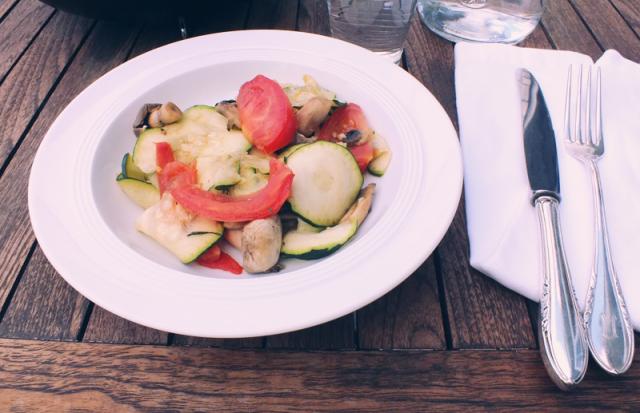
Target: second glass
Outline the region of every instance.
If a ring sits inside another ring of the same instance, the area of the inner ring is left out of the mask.
[[[376,53],[383,55],[398,63],[402,57],[403,44],[406,38],[411,17],[415,8],[416,0],[327,0],[330,18],[330,23],[332,36],[361,46],[369,49]]]

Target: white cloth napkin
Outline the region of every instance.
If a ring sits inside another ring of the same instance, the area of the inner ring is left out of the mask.
[[[540,84],[547,102],[556,134],[561,182],[561,222],[566,252],[576,293],[581,306],[585,303],[593,254],[594,224],[590,177],[586,168],[566,152],[563,141],[565,87],[569,64],[592,64],[590,57],[573,52],[529,49],[512,46],[460,43],[455,47],[455,81],[459,122],[464,164],[466,211],[471,253],[471,265],[511,289],[537,302],[541,294],[541,268],[538,226],[534,208],[530,204],[531,191],[529,187],[524,156],[520,102],[515,69],[523,67],[532,72]],[[594,65],[601,67],[605,154],[600,163],[612,255],[635,330],[640,330],[640,65],[625,59],[617,51],[607,51]]]

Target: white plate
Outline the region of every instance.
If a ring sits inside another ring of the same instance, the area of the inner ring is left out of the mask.
[[[140,56],[107,73],[75,98],[52,125],[35,156],[29,183],[29,209],[34,231],[47,258],[68,283],[96,304],[120,316],[149,327],[181,334],[210,337],[243,337],[267,335],[300,329],[340,317],[377,299],[404,280],[431,254],[450,224],[458,205],[462,183],[462,167],[457,136],[448,116],[433,96],[415,79],[399,67],[360,47],[322,36],[284,31],[242,31],[208,35],[171,44]],[[312,74],[322,86],[337,92],[340,99],[360,103],[373,127],[387,138],[394,153],[391,165],[384,178],[368,178],[378,183],[372,211],[357,235],[348,245],[326,259],[308,262],[287,259],[285,271],[271,275],[233,277],[224,272],[180,264],[173,256],[134,230],[134,220],[141,212],[120,191],[115,182],[123,153],[131,151],[134,141],[131,122],[142,103],[172,100],[182,107],[233,98],[241,84],[260,73],[282,82],[300,82],[303,74]]]

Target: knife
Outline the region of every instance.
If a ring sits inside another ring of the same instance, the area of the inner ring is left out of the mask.
[[[543,278],[543,287],[540,309],[538,340],[543,361],[548,373],[554,382],[563,390],[568,390],[580,382],[586,372],[588,361],[588,347],[581,315],[578,308],[564,251],[558,209],[560,201],[560,189],[556,141],[548,110],[541,88],[533,75],[525,69],[520,69],[517,75],[519,81],[523,115],[523,130],[525,157],[529,183],[532,190],[532,203],[536,210],[539,224]]]

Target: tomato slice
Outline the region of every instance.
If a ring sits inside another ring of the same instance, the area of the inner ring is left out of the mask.
[[[156,145],[156,164],[158,168],[163,168],[169,163],[175,160],[172,148],[169,143],[165,142],[158,142],[154,145]]]
[[[338,140],[338,136],[351,130],[359,130],[363,136],[368,136],[373,132],[367,120],[361,107],[354,103],[349,103],[333,111],[335,112],[328,118],[322,126],[318,134],[318,139],[323,140],[334,141]]]
[[[288,98],[278,83],[262,75],[257,76],[241,86],[237,99],[238,110],[243,132],[255,147],[267,153],[271,153],[288,145],[292,140],[295,134],[296,128],[295,114]]]
[[[219,269],[230,272],[234,274],[241,274],[243,271],[243,267],[229,255],[222,251],[220,251],[218,260],[209,260],[198,258],[197,260],[198,264],[202,265],[209,268],[215,269]],[[213,248],[217,246],[211,247]]]
[[[274,158],[270,162],[270,171],[269,180],[266,186],[255,193],[236,197],[204,191],[195,184],[195,169],[184,165],[184,167],[192,171],[183,170],[183,176],[173,175],[173,181],[163,184],[171,193],[176,201],[190,212],[216,221],[227,222],[240,222],[269,217],[277,213],[290,195],[293,176],[293,172],[280,161]],[[173,162],[167,165],[164,169],[173,168]]]
[[[182,187],[196,184],[197,180],[197,173],[196,169],[178,161],[173,161],[166,164],[158,173],[158,179],[159,189],[161,194],[167,190],[171,190],[171,188],[178,186]]]
[[[370,142],[366,142],[366,143],[358,145],[352,146],[348,148],[354,157],[360,168],[361,172],[364,172],[374,156],[374,151],[373,146]]]
[[[216,261],[220,258],[221,252],[220,248],[216,243],[206,251],[198,257],[196,261],[200,264],[205,266]]]

